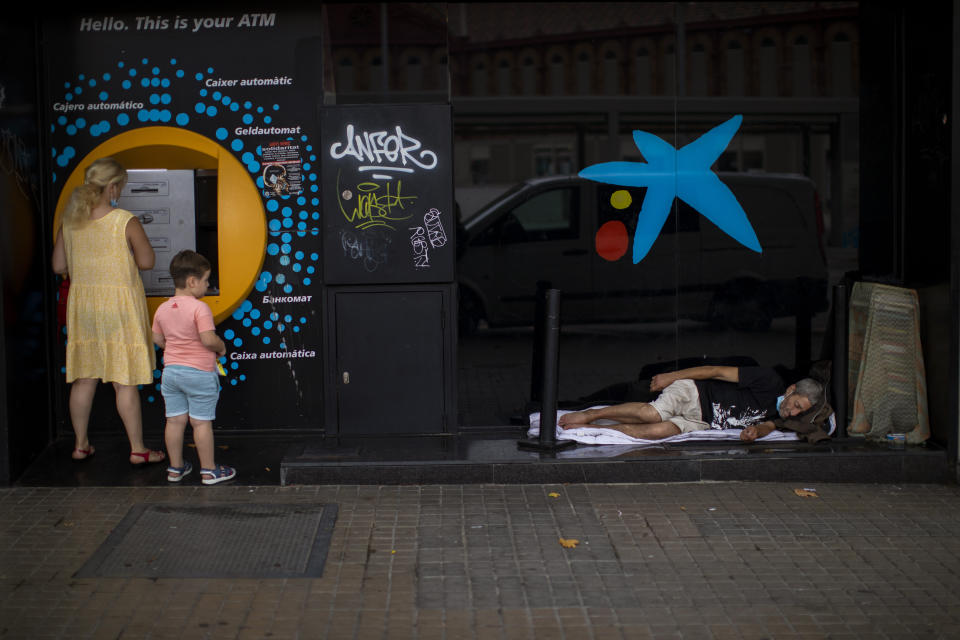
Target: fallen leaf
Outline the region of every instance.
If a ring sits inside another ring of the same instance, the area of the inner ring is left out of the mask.
[[[684,506],[680,506],[680,508],[681,510],[686,511],[686,507]]]
[[[265,470],[269,472],[270,471],[272,470],[268,467],[265,467]]]
[[[559,544],[565,548],[575,548],[579,544],[579,540],[575,539],[567,539],[559,538]]]
[[[396,550],[391,550],[391,554],[396,554]]]
[[[188,443],[187,446],[191,448],[196,448],[196,445],[193,443]]]
[[[548,494],[549,497],[554,498],[559,498],[560,496],[560,494],[555,492],[552,492]]]
[[[809,489],[803,488],[805,489],[798,489],[793,490],[795,494],[801,497],[808,497],[817,498],[819,497],[815,490]]]
[[[217,445],[217,449],[218,448],[222,450],[228,450],[230,446],[226,445]]]

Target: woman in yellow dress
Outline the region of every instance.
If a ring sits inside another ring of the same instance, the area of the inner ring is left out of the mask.
[[[143,285],[138,271],[153,268],[155,256],[142,225],[133,214],[115,206],[128,177],[125,170],[114,158],[96,160],[86,171],[84,183],[75,189],[63,213],[61,227],[57,232],[52,262],[55,273],[70,277],[71,282],[67,303],[66,381],[71,384],[69,410],[75,437],[74,460],[84,460],[96,451],[88,440],[88,427],[93,399],[100,380],[112,383],[116,394],[116,405],[131,445],[130,462],[136,465],[163,461],[165,457],[163,451],[150,451],[143,443],[141,406],[137,385],[152,384],[155,361],[150,322]]]

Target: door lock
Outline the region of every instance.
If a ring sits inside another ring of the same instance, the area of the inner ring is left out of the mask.
[[[350,376],[349,372],[345,371],[342,374],[343,385],[344,384],[349,384],[350,382]]]

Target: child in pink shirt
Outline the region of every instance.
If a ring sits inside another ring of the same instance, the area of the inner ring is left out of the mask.
[[[207,259],[193,251],[185,250],[172,257],[170,271],[175,287],[175,295],[163,303],[156,311],[152,327],[154,343],[164,350],[161,392],[164,398],[166,415],[165,440],[169,456],[168,481],[179,482],[192,471],[192,464],[183,460],[183,443],[188,416],[200,460],[202,484],[211,485],[232,479],[237,474],[234,468],[214,463],[214,439],[212,423],[220,389],[215,357],[226,353],[225,344],[216,333],[212,311],[201,299],[208,289],[211,266]]]

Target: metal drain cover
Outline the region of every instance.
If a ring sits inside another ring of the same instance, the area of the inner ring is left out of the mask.
[[[337,513],[337,504],[306,505],[290,504],[211,503],[195,506],[160,504],[135,504],[108,538],[75,575],[79,577],[263,578],[321,577]]]

